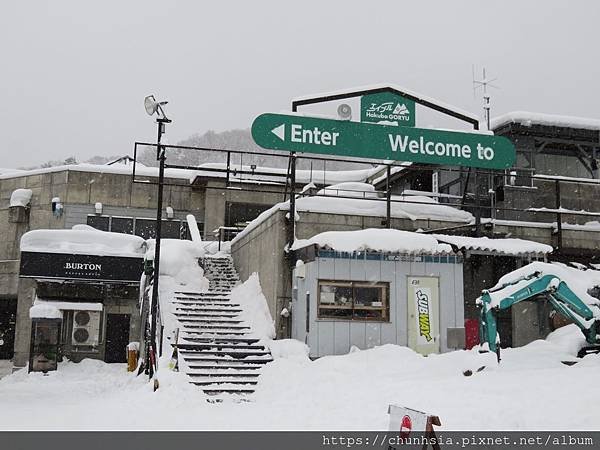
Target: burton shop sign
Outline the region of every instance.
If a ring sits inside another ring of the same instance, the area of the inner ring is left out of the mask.
[[[34,252],[21,252],[20,277],[46,278],[75,279],[130,282],[139,282],[140,277],[143,270],[143,258],[84,255],[65,254]]]
[[[397,94],[389,92],[380,93],[361,96],[361,122],[368,122],[375,123],[384,121],[389,122],[396,122],[402,126],[409,126],[413,127],[415,124],[415,101],[407,99]]]
[[[266,113],[259,116],[253,121],[252,134],[255,143],[264,148],[294,152],[303,152],[373,159],[407,161],[431,164],[472,167],[488,169],[503,169],[511,167],[515,160],[515,147],[507,138],[493,135],[417,128],[403,126],[385,125],[288,115]]]

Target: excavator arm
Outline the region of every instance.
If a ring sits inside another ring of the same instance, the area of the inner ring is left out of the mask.
[[[598,336],[598,319],[588,305],[581,300],[569,287],[566,283],[556,276],[549,274],[544,275],[538,271],[491,290],[484,290],[477,302],[481,308],[480,317],[480,341],[483,346],[488,345],[490,350],[496,352],[499,356],[499,345],[500,341],[497,329],[496,314],[501,310],[509,308],[515,304],[541,294],[545,295],[557,311],[573,321],[582,331],[588,343],[593,345],[599,343]]]

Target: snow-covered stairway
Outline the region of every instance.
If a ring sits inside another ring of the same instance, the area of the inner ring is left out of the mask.
[[[230,296],[232,288],[239,283],[239,278],[230,257],[206,257],[202,260],[206,278],[210,281],[209,292],[176,292],[174,302],[176,318],[179,322],[180,333],[178,346],[180,358],[184,360],[183,366],[192,383],[201,387],[206,394],[213,396],[217,399],[225,393],[242,395],[254,392],[263,365],[272,360],[269,350],[259,343],[259,339],[253,335],[251,329],[240,316],[242,309],[240,305],[232,302]]]

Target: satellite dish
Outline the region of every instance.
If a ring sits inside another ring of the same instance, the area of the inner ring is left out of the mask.
[[[340,104],[337,109],[337,113],[340,119],[345,120],[350,120],[352,117],[352,110],[349,104]]]
[[[151,116],[157,112],[159,105],[156,101],[153,95],[148,95],[150,96],[145,97],[144,104],[145,109],[147,113],[147,114]]]

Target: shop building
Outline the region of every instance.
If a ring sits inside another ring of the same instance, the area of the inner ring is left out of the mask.
[[[47,370],[53,368],[52,359],[61,356],[77,362],[85,358],[99,359],[108,362],[126,362],[126,347],[131,342],[139,342],[141,335],[141,320],[139,306],[140,283],[146,246],[145,240],[139,237],[116,233],[101,232],[85,225],[80,225],[71,230],[36,230],[25,233],[21,239],[19,298],[16,317],[16,336],[14,350],[14,367],[23,367],[29,362],[31,370]]]
[[[461,255],[455,255],[449,245],[439,243],[434,237],[405,231],[368,229],[359,231],[322,233],[306,240],[296,241],[294,248],[298,259],[292,277],[291,337],[309,344],[311,357],[348,353],[352,346],[363,349],[385,344],[395,344],[409,347],[422,354],[437,353],[464,347],[463,276],[463,261]]]

